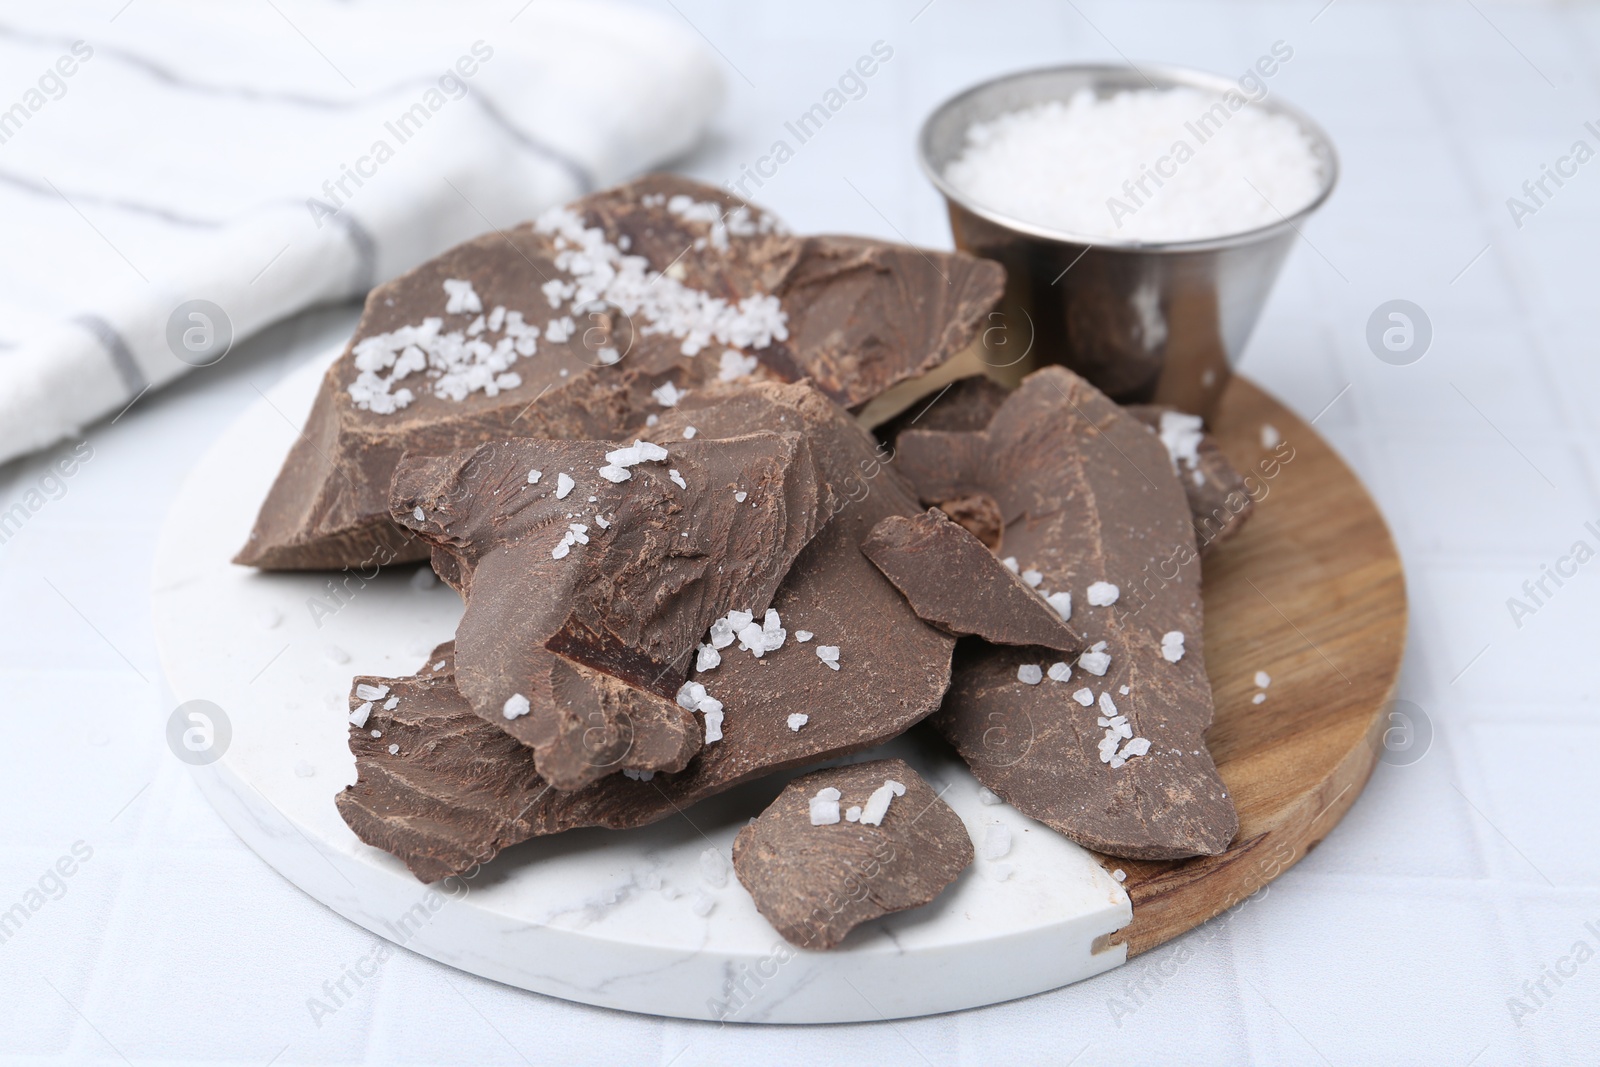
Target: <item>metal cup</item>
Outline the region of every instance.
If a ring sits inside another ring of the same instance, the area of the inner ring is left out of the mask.
[[[1303,220],[1327,198],[1337,180],[1337,157],[1326,133],[1302,112],[1271,97],[1255,105],[1290,118],[1308,134],[1319,162],[1322,187],[1313,202],[1267,226],[1215,238],[1157,243],[1077,235],[1011,217],[973,201],[944,179],[944,169],[965,147],[968,127],[1018,109],[1053,100],[1065,101],[1083,88],[1103,97],[1131,89],[1190,87],[1215,96],[1240,88],[1228,78],[1181,68],[1075,64],[1007,75],[970,88],[939,106],[923,125],[918,143],[921,166],[947,202],[955,244],[964,251],[999,261],[1008,271],[1005,295],[979,340],[979,356],[995,376],[1013,384],[1039,365],[1065,364],[1121,403],[1160,403],[1209,417],[1225,388]]]

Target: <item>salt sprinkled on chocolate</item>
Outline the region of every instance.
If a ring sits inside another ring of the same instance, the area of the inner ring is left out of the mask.
[[[531,709],[531,704],[528,698],[520,693],[515,693],[504,702],[502,711],[505,719],[512,720],[529,713]]]
[[[720,665],[721,657],[717,649],[712,644],[701,644],[698,648],[695,668],[696,672],[704,672],[715,668]]]
[[[1120,593],[1119,586],[1103,581],[1097,581],[1090,584],[1087,591],[1087,601],[1092,606],[1103,607],[1112,605],[1118,600]]]
[[[374,685],[362,683],[355,686],[355,694],[358,699],[365,701],[374,701],[384,698],[390,691],[390,687],[386,685]]]
[[[1053,680],[1059,682],[1065,682],[1069,680],[1071,676],[1071,668],[1067,663],[1059,661],[1052,664],[1047,671],[1047,676]]]
[[[838,661],[840,651],[838,646],[819,645],[816,649],[816,654],[821,661],[833,670],[837,671],[840,669]]]
[[[1196,471],[1201,463],[1199,449],[1204,437],[1203,422],[1199,416],[1164,409],[1160,416],[1158,434],[1170,457],[1174,473],[1182,475],[1183,470]]]
[[[695,436],[697,432],[696,428],[692,426],[687,426],[683,432],[683,438],[686,440],[692,440]]]
[[[1048,594],[1046,600],[1049,605],[1054,608],[1064,621],[1070,620],[1072,612],[1072,600],[1070,592],[1056,592]]]
[[[1271,682],[1271,677],[1267,672],[1258,670],[1254,676],[1254,682],[1257,687],[1264,689],[1270,686]]]
[[[791,731],[798,732],[809,720],[808,714],[796,712],[789,715],[786,720],[788,727]]]
[[[1161,653],[1166,662],[1177,663],[1183,658],[1185,651],[1185,635],[1179,631],[1168,631],[1161,638]]]
[[[858,819],[862,825],[881,825],[883,819],[889,810],[893,797],[905,795],[906,787],[898,781],[890,779],[871,794]]]
[[[719,380],[725,382],[734,381],[751,375],[759,365],[755,356],[746,356],[737,350],[729,349],[722,353],[719,364]]]
[[[442,284],[448,296],[446,313],[452,314],[481,312],[482,308],[481,299],[475,291],[470,280],[452,279],[445,279]]]
[[[1090,673],[1098,677],[1103,677],[1109,668],[1111,660],[1110,655],[1105,652],[1106,642],[1098,642],[1088,651],[1082,654],[1077,661],[1079,666]]]
[[[669,477],[680,489],[687,489],[687,485],[683,477],[677,469],[669,469]]]
[[[837,824],[841,819],[839,802],[841,795],[840,790],[832,786],[822,788],[809,802],[810,821],[813,826]]]
[[[1038,685],[1042,681],[1043,675],[1040,667],[1035,664],[1025,664],[1018,667],[1017,679],[1027,685]]]
[[[567,473],[563,472],[558,474],[557,490],[555,495],[557,499],[563,499],[570,494],[575,486],[574,480]]]
[[[542,471],[535,469],[529,471],[527,478],[527,484],[537,484],[542,476]]]
[[[795,631],[795,637],[797,641],[803,643],[808,642],[813,639],[814,634],[810,631],[804,629]]]
[[[1095,701],[1093,692],[1089,688],[1085,687],[1075,691],[1072,695],[1073,699],[1081,705],[1085,707],[1089,707],[1093,705]]]
[[[1037,570],[1029,569],[1021,572],[1021,576],[1024,582],[1033,588],[1037,589],[1043,581],[1043,574]]]
[[[384,702],[383,707],[384,711],[393,711],[398,707],[399,701],[399,696],[392,696]]]
[[[368,701],[358,706],[349,716],[349,723],[359,729],[365,727],[373,707],[372,701]]]
[[[684,397],[688,395],[688,391],[678,389],[673,382],[669,381],[651,391],[651,395],[661,407],[673,407]]]
[[[1005,557],[1001,562],[1005,567],[1014,573],[1019,573],[1019,563],[1016,557]]]

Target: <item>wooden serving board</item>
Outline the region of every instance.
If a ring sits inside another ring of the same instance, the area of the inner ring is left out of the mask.
[[[1235,537],[1219,545],[1204,562],[1205,652],[1217,710],[1208,744],[1238,810],[1241,828],[1232,848],[1222,855],[1182,861],[1132,861],[1103,856],[1107,869],[1124,869],[1134,920],[1105,943],[1126,943],[1130,957],[1156,947],[1244,900],[1314,849],[1353,804],[1380,755],[1387,706],[1394,696],[1406,635],[1407,601],[1401,564],[1385,522],[1358,478],[1310,426],[1248,380],[1234,377],[1210,426],[1221,447],[1241,471],[1251,471],[1260,497],[1254,514]],[[1272,453],[1261,441],[1263,425],[1272,425],[1293,452],[1278,468],[1258,466]],[[1258,669],[1272,676],[1264,703],[1253,704]]]

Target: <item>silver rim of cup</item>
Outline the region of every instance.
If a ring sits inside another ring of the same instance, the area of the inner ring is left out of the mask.
[[[1095,248],[1155,253],[1204,251],[1250,244],[1296,227],[1328,198],[1337,182],[1339,163],[1331,140],[1321,126],[1296,107],[1278,100],[1275,94],[1251,105],[1291,119],[1310,137],[1321,168],[1322,188],[1311,202],[1272,224],[1211,238],[1165,242],[1155,242],[1084,235],[1037,224],[1005,214],[974,201],[944,179],[943,168],[964,144],[967,127],[1007,112],[1049,100],[1066,100],[1080,88],[1091,88],[1098,94],[1136,89],[1190,88],[1217,94],[1240,90],[1237,82],[1224,76],[1172,65],[1066,64],[1011,73],[974,85],[941,103],[926,119],[917,138],[917,156],[925,174],[946,199],[974,215],[1003,228],[1040,239]],[[1025,99],[1005,92],[1031,81],[1047,83],[1057,78],[1064,83],[1059,92],[1041,90]],[[944,152],[935,152],[936,141],[946,146]],[[1005,102],[986,106],[1005,96]]]

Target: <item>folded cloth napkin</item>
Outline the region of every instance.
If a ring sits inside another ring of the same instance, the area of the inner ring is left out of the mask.
[[[0,193],[0,460],[49,445],[100,417],[127,409],[143,392],[224,356],[230,344],[310,305],[355,296],[474,234],[516,223],[544,209],[671,159],[694,145],[721,97],[719,72],[690,28],[647,10],[592,0],[453,0],[449,3],[289,0],[240,5],[184,0],[130,0],[123,4],[54,2],[9,6],[0,23]]]

